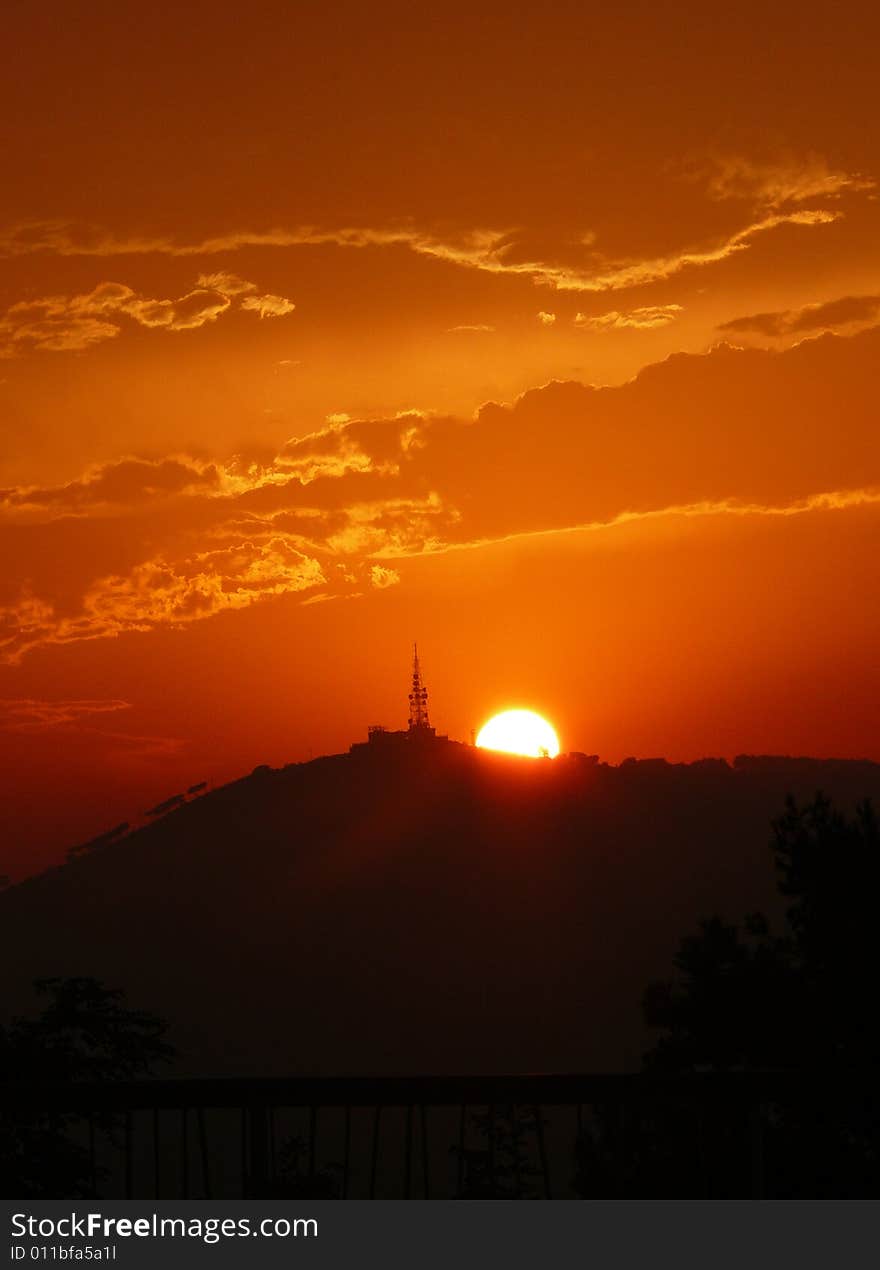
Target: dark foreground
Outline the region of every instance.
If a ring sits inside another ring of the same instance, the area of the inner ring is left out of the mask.
[[[220,1198],[411,1199],[686,1198],[870,1198],[880,1182],[880,1105],[875,1074],[843,1071],[836,1073],[707,1073],[682,1076],[568,1075],[159,1080],[90,1084],[30,1083],[4,1086],[0,1107],[7,1127],[17,1126],[20,1152],[9,1155],[15,1133],[7,1136],[5,1167],[8,1198]]]

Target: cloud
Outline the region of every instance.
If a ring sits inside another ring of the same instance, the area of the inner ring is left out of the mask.
[[[201,288],[217,291],[224,295],[231,297],[251,294],[257,290],[256,284],[241,278],[236,274],[226,271],[217,271],[212,273],[199,275],[196,285]]]
[[[762,162],[743,156],[714,157],[707,174],[707,187],[710,197],[719,200],[737,199],[773,208],[816,199],[839,199],[843,194],[875,189],[876,181],[859,174],[833,169],[821,155],[811,154],[803,157],[790,156]]]
[[[178,754],[188,744],[182,738],[132,733],[105,726],[105,720],[132,708],[131,702],[119,699],[54,699],[17,698],[0,700],[0,732],[18,734],[21,738],[36,737],[52,732],[60,732],[68,737],[75,736],[77,746],[87,745],[112,746],[112,756],[117,759],[121,750],[128,758],[153,759]]]
[[[379,565],[373,565],[370,570],[370,579],[373,587],[380,589],[386,589],[400,583],[400,575],[396,570]]]
[[[241,308],[247,311],[257,312],[260,318],[284,316],[294,311],[296,306],[290,301],[280,296],[269,294],[263,295],[250,295],[244,298],[241,303]]]
[[[126,319],[146,328],[177,332],[196,329],[214,321],[233,307],[235,299],[255,287],[227,272],[201,277],[193,290],[176,299],[158,299],[140,295],[127,285],[109,281],[100,283],[92,292],[73,295],[54,295],[13,303],[0,317],[0,353],[12,357],[31,350],[56,351],[81,351],[93,345],[117,337]],[[255,296],[247,293],[240,301],[239,308],[258,312],[261,318],[281,316],[294,310],[293,303],[279,296]],[[218,286],[201,285],[209,281],[217,282]]]
[[[461,324],[448,328],[447,333],[467,332],[482,333],[490,333],[495,331],[496,327],[486,324]]]
[[[0,699],[0,729],[7,731],[40,731],[75,725],[98,716],[117,712],[131,708],[130,703],[119,699],[75,699],[45,700],[29,698]]]
[[[715,243],[699,248],[689,248],[646,259],[616,262],[591,274],[561,274],[553,284],[559,290],[597,292],[622,289],[665,280],[690,267],[700,267],[718,263],[749,248],[753,239],[757,236],[785,225],[808,227],[829,224],[839,219],[841,213],[818,209],[769,214]]]
[[[239,610],[281,595],[305,591],[326,582],[320,563],[299,549],[298,540],[278,531],[262,541],[242,540],[219,547],[199,549],[176,557],[170,552],[133,562],[126,572],[95,577],[84,589],[75,612],[66,612],[53,601],[33,595],[25,588],[18,602],[0,607],[0,659],[14,664],[32,647],[48,644],[65,644],[166,627],[178,628],[225,611]]]
[[[600,253],[593,233],[584,231],[572,245],[572,260],[549,260],[529,249],[528,235],[518,228],[477,228],[442,237],[428,229],[412,225],[373,228],[361,226],[330,228],[303,226],[257,231],[236,231],[186,243],[165,237],[117,237],[105,230],[51,221],[14,227],[0,235],[0,255],[48,254],[103,257],[152,254],[186,257],[231,253],[244,248],[293,248],[303,246],[333,246],[346,249],[403,249],[456,267],[505,276],[521,276],[553,291],[583,293],[613,291],[664,280],[687,268],[712,265],[748,248],[754,238],[785,225],[812,227],[835,222],[843,213],[822,208],[779,210],[756,192],[761,211],[738,230],[707,244],[681,247],[657,256],[642,258],[610,258]],[[851,188],[869,188],[865,183]]]
[[[835,300],[810,304],[797,309],[761,313],[739,317],[722,324],[718,329],[725,333],[744,333],[778,337],[807,334],[864,325],[870,325],[880,321],[880,295],[846,296]]]
[[[620,329],[648,329],[665,326],[674,321],[682,310],[682,306],[677,304],[642,307],[627,311],[612,311],[596,315],[589,315],[578,312],[574,319],[574,324],[580,328],[600,331]]]
[[[103,506],[129,506],[195,489],[208,490],[218,487],[221,475],[216,465],[187,458],[170,457],[162,460],[127,458],[94,467],[77,480],[64,485],[51,487],[24,486],[8,490],[0,490],[0,508],[51,508],[70,511],[85,510],[93,512]]]
[[[880,503],[880,454],[876,442],[876,366],[880,360],[880,329],[804,342],[780,351],[722,345],[703,355],[679,354],[647,368],[627,384],[599,389],[557,381],[526,393],[510,405],[487,404],[471,419],[411,413],[390,419],[342,419],[290,442],[275,456],[255,461],[231,456],[208,463],[180,456],[149,462],[129,458],[93,470],[65,486],[7,490],[0,508],[0,548],[5,564],[0,583],[0,655],[12,662],[34,647],[176,627],[287,597],[298,601],[348,597],[398,584],[399,561],[528,536],[634,525],[649,533],[657,518],[723,516],[731,519],[873,513]]]
[[[543,326],[552,326],[556,321],[556,314],[552,312],[542,311],[538,311],[537,319]]]

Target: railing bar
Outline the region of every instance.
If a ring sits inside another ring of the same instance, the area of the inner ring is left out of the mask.
[[[269,1135],[269,1118],[267,1105],[261,1103],[252,1103],[249,1112],[250,1136],[250,1189],[253,1197],[265,1198],[268,1190],[270,1154]]]
[[[466,1133],[466,1117],[467,1111],[466,1104],[462,1104],[460,1108],[459,1127],[458,1153],[457,1172],[457,1194],[460,1199],[462,1193],[464,1178],[464,1156]]]
[[[189,1161],[188,1156],[189,1152],[188,1139],[188,1108],[182,1107],[181,1113],[182,1155],[182,1198],[186,1199],[189,1198]]]
[[[350,1171],[351,1137],[351,1105],[345,1105],[345,1125],[344,1148],[343,1172],[342,1189],[342,1198],[347,1200]]]
[[[703,1176],[703,1198],[709,1199],[713,1198],[715,1184],[714,1179],[714,1159],[711,1144],[711,1136],[712,1122],[715,1116],[715,1108],[704,1100],[698,1098],[697,1105],[699,1110],[700,1124],[700,1153]]]
[[[413,1107],[410,1103],[406,1109],[405,1152],[405,1199],[410,1199],[411,1195],[413,1119]]]
[[[248,1164],[248,1118],[246,1106],[242,1106],[241,1111],[240,1138],[241,1160],[241,1189],[243,1197],[248,1197],[250,1193],[250,1180]]]
[[[541,1106],[536,1103],[534,1110],[536,1129],[536,1133],[539,1149],[539,1154],[543,1178],[544,1192],[544,1199],[552,1199],[550,1178],[544,1131],[543,1119]]]
[[[764,1198],[765,1185],[764,1170],[764,1124],[763,1105],[759,1102],[750,1105],[748,1118],[749,1124],[751,1179],[751,1198],[756,1199]]]
[[[616,1198],[624,1198],[627,1187],[627,1104],[621,1099],[616,1105],[615,1109],[616,1113],[615,1140],[614,1146],[615,1158],[615,1176]]]
[[[124,1123],[125,1179],[125,1197],[130,1200],[133,1196],[133,1116],[132,1111],[128,1110],[125,1115]]]
[[[495,1103],[489,1103],[487,1108],[488,1116],[487,1120],[488,1152],[488,1177],[490,1190],[494,1195],[495,1183]]]
[[[97,1167],[95,1134],[94,1113],[89,1111],[88,1118],[88,1125],[90,1168],[91,1181],[93,1197],[97,1197]]]
[[[420,1123],[422,1156],[423,1190],[425,1200],[430,1198],[429,1158],[427,1124],[427,1109],[423,1102],[420,1106]]]
[[[197,1109],[197,1125],[201,1158],[203,1187],[205,1192],[205,1198],[210,1200],[212,1196],[212,1191],[209,1164],[209,1157],[207,1145],[207,1137],[204,1107],[200,1105]]]
[[[514,1181],[517,1199],[522,1198],[521,1191],[521,1176],[519,1146],[519,1125],[516,1103],[510,1105],[510,1115],[513,1159]]]
[[[35,1081],[7,1082],[0,1091],[0,1105],[71,1112],[145,1110],[157,1103],[167,1109],[198,1106],[236,1108],[254,1101],[275,1106],[341,1106],[347,1103],[355,1107],[425,1105],[436,1106],[486,1105],[490,1093],[497,1104],[571,1106],[577,1103],[609,1103],[625,1098],[667,1101],[677,1096],[702,1097],[723,1102],[739,1097],[744,1101],[759,1100],[766,1105],[782,1095],[813,1097],[815,1081],[800,1073],[764,1071],[655,1076],[633,1073],[582,1075],[571,1073],[520,1075],[428,1077],[312,1077],[266,1078],[254,1081],[235,1078],[146,1080],[65,1083]],[[849,1075],[850,1087],[869,1090],[875,1074],[856,1070]]]
[[[378,1103],[375,1108],[373,1126],[371,1162],[370,1187],[369,1194],[370,1199],[376,1198],[375,1197],[378,1157],[380,1120],[382,1108]]]

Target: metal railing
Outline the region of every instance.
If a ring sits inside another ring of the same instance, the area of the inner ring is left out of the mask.
[[[682,1124],[693,1137],[693,1189],[711,1194],[712,1155],[722,1150],[739,1171],[741,1194],[759,1197],[767,1194],[765,1149],[768,1127],[780,1107],[816,1108],[845,1097],[847,1107],[861,1106],[869,1129],[877,1123],[876,1076],[872,1073],[730,1073],[676,1076],[580,1074],[152,1080],[99,1084],[14,1083],[0,1086],[0,1117],[40,1119],[82,1145],[95,1195],[135,1198],[261,1197],[297,1194],[328,1198],[491,1196],[555,1198],[582,1196],[596,1177],[607,1194],[633,1194],[648,1147],[659,1160],[683,1154]],[[583,1168],[583,1153],[588,1145],[589,1167]],[[582,1178],[574,1183],[580,1157]]]

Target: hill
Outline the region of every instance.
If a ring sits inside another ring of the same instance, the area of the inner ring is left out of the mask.
[[[864,796],[880,801],[880,764],[762,757],[672,765],[660,760],[627,761],[615,768],[578,755],[545,762],[515,759],[450,743],[332,756],[276,770],[266,768],[186,803],[128,836],[110,835],[63,866],[0,893],[0,988],[7,1013],[27,1006],[30,980],[39,975],[93,974],[169,1020],[184,1074],[232,1074],[616,1069],[637,1067],[644,1042],[639,999],[649,980],[669,973],[679,938],[714,912],[730,918],[778,904],[768,843],[771,819],[780,813],[787,793],[806,800],[820,788],[848,810]]]

